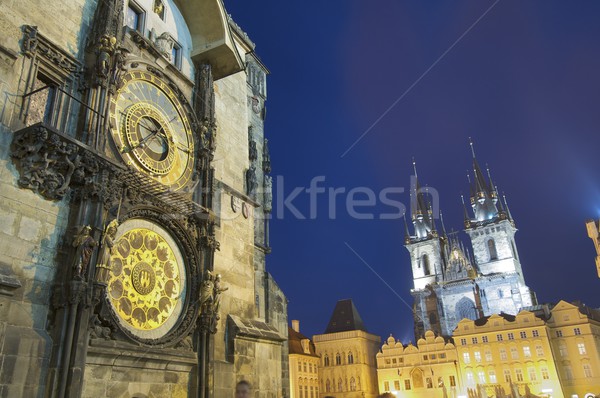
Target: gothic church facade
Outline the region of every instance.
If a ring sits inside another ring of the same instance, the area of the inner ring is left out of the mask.
[[[471,243],[466,248],[456,233],[447,233],[442,218],[440,231],[437,227],[433,207],[418,180],[411,194],[411,217],[413,233],[406,224],[405,246],[410,254],[414,285],[411,293],[414,299],[413,307],[415,338],[421,338],[428,329],[439,335],[450,336],[460,320],[466,318],[473,320],[496,313],[517,314],[521,308],[536,304],[535,294],[526,285],[515,241],[516,226],[505,199],[501,201],[488,170],[487,177],[483,174],[473,151],[473,179],[470,189],[470,212],[464,205],[464,217],[465,231]]]

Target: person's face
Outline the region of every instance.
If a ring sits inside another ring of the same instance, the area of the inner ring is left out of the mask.
[[[236,386],[235,397],[236,398],[250,398],[250,391],[248,386],[244,384],[243,384]]]

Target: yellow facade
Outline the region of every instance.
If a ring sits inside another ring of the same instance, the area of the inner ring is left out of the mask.
[[[299,322],[294,320],[288,332],[289,362],[290,388],[290,398],[318,398],[319,394],[319,369],[320,359],[316,352],[314,344],[305,336],[300,333],[299,328]]]
[[[564,394],[568,398],[587,398],[600,395],[600,315],[598,310],[594,310],[584,306],[579,307],[561,300],[552,310],[551,316],[547,322],[552,346]]]
[[[321,357],[320,382],[320,397],[330,396],[337,398],[374,398],[378,393],[375,357],[379,348],[380,338],[362,330],[350,330],[341,332],[318,335],[313,336],[317,354]]]
[[[427,331],[424,338],[418,340],[417,345],[409,344],[405,346],[400,342],[396,341],[391,335],[383,345],[377,356],[377,368],[379,393],[391,392],[398,397],[414,398],[421,397],[443,397],[445,393],[449,397],[457,397],[462,389],[462,385],[458,367],[456,363],[457,359],[457,353],[454,345],[440,337],[436,337],[432,331]]]
[[[544,321],[528,311],[521,311],[516,317],[504,314],[500,315],[496,314],[476,321],[465,319],[460,321],[453,335],[456,344],[462,380],[467,389],[485,389],[487,396],[496,396],[496,388],[502,388],[508,395],[517,388],[522,396],[529,391],[535,395],[560,398],[564,397],[561,390],[557,370],[554,362],[548,330]]]

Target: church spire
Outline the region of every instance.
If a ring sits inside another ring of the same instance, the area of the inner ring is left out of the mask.
[[[430,205],[427,200],[426,195],[428,193],[423,190],[419,182],[415,160],[413,159],[413,167],[415,182],[411,194],[411,215],[412,221],[415,231],[415,235],[417,239],[423,239],[429,237],[433,229],[432,222],[432,210]]]
[[[491,220],[498,216],[498,210],[496,206],[497,200],[497,194],[494,189],[492,183],[491,176],[488,168],[488,175],[489,181],[487,181],[476,158],[473,141],[469,138],[470,145],[473,159],[473,180],[471,184],[471,195],[470,200],[474,215],[476,221],[486,221]]]

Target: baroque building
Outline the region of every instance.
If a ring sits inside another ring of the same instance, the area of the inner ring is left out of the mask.
[[[307,337],[300,333],[300,322],[297,320],[292,320],[292,326],[288,331],[289,370],[290,384],[290,398],[319,398],[319,373],[320,357],[316,353],[316,349],[314,343]]]
[[[287,300],[265,267],[269,247],[268,222],[272,202],[269,151],[264,132],[267,69],[255,54],[255,45],[231,18],[220,0],[76,0],[58,4],[26,0],[0,6],[0,199],[0,390],[4,396],[95,397],[230,397],[236,380],[248,379],[261,397],[288,396]]]
[[[536,304],[535,294],[526,286],[515,240],[516,227],[505,199],[499,200],[498,191],[491,178],[489,169],[486,177],[480,167],[473,151],[473,178],[470,189],[470,211],[464,208],[465,233],[470,237],[470,245],[464,246],[457,233],[447,233],[442,219],[440,232],[436,224],[437,212],[430,200],[426,189],[422,188],[415,169],[415,183],[411,193],[411,219],[413,227],[412,235],[406,223],[405,246],[410,254],[414,285],[411,293],[414,299],[413,307],[415,338],[422,337],[427,329],[448,337],[462,318],[474,319],[500,312],[515,314],[522,308]]]
[[[378,393],[375,357],[381,341],[379,336],[368,333],[356,308],[350,299],[338,301],[336,305],[324,334],[313,336],[316,352],[321,357],[320,378],[320,397],[348,398],[374,398]]]

